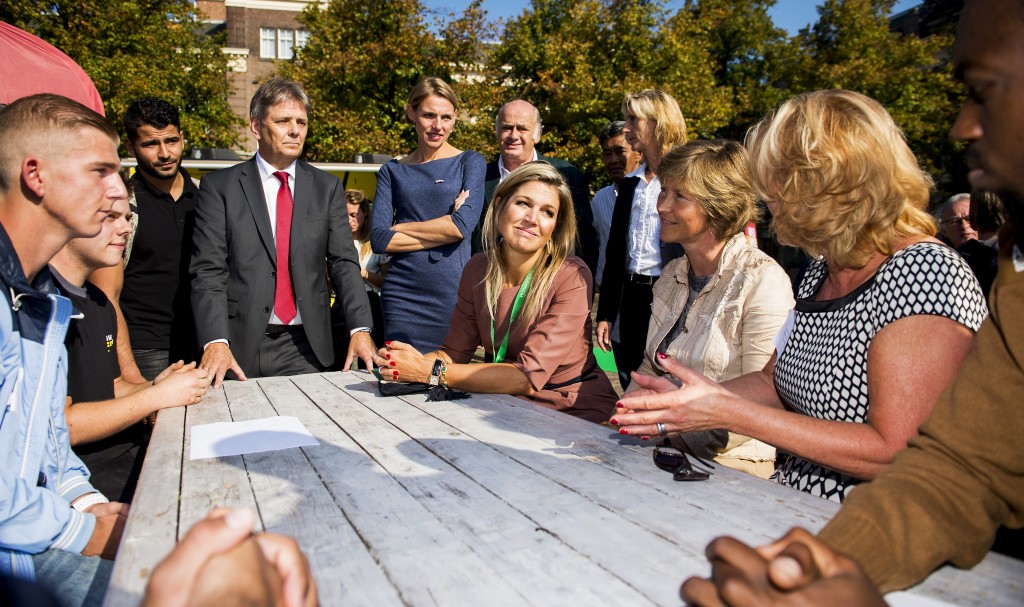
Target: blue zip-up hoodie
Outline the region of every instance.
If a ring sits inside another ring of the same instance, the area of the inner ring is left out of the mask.
[[[71,449],[64,411],[67,378],[64,339],[72,309],[71,301],[59,295],[47,267],[40,271],[33,284],[29,284],[6,230],[0,225],[0,287],[4,292],[4,301],[0,301],[0,573],[34,580],[34,570],[31,555],[49,549],[59,549],[80,553],[92,535],[96,522],[94,515],[81,513],[71,507],[70,502],[82,495],[96,490],[88,483],[89,472]]]

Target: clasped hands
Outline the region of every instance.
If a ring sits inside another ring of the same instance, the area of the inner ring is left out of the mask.
[[[722,411],[724,402],[740,398],[723,387],[666,355],[658,353],[658,361],[668,375],[654,377],[633,372],[631,378],[640,388],[632,391],[618,401],[616,411],[609,423],[619,427],[620,434],[636,436],[643,438],[659,435],[658,423],[664,424],[666,431],[671,434],[724,428],[728,425]]]
[[[389,381],[412,382],[428,383],[433,367],[433,362],[437,357],[422,354],[409,344],[395,340],[385,342],[385,347],[380,349],[374,359],[374,363],[377,367],[382,379]]]
[[[884,599],[855,561],[831,549],[804,529],[795,528],[773,543],[754,549],[731,537],[719,537],[706,547],[706,555],[713,568],[709,579],[693,577],[683,583],[680,594],[688,604],[710,607],[726,606],[741,607],[758,605],[810,606],[814,605],[875,607],[885,605]]]
[[[222,604],[225,600],[247,604],[278,605],[285,607],[312,607],[318,604],[316,586],[306,557],[292,538],[272,533],[252,534],[256,514],[248,510],[230,510],[218,508],[193,526],[167,557],[154,570],[147,587],[143,607],[179,607]]]

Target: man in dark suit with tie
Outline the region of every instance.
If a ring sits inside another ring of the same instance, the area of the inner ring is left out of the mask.
[[[275,78],[261,85],[250,103],[250,127],[258,143],[258,153],[247,162],[209,174],[202,179],[194,233],[191,265],[192,301],[199,342],[204,348],[200,367],[209,370],[217,387],[228,370],[243,380],[249,377],[301,374],[325,370],[334,362],[329,311],[330,301],[325,266],[349,327],[353,327],[345,368],[358,356],[370,367],[375,348],[369,334],[372,319],[347,218],[342,184],[338,179],[299,160],[308,125],[309,98],[299,84]]]
[[[538,154],[535,148],[541,137],[542,125],[539,110],[527,101],[518,99],[507,102],[499,111],[496,120],[496,132],[500,153],[499,158],[487,165],[485,174],[484,205],[480,218],[480,223],[472,235],[472,250],[474,254],[482,250],[481,237],[481,227],[496,186],[512,171],[527,162],[538,160],[546,162],[555,167],[566,181],[570,189],[577,223],[578,239],[576,254],[587,264],[592,274],[596,271],[599,254],[599,242],[590,205],[589,183],[585,175],[576,167],[567,161]]]

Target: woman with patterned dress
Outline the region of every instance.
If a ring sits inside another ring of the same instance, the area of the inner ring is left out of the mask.
[[[477,224],[482,207],[486,162],[479,153],[456,149],[447,141],[455,122],[459,101],[453,89],[440,78],[425,78],[414,87],[405,108],[407,119],[415,126],[418,142],[417,149],[402,159],[389,161],[379,170],[369,238],[374,252],[391,255],[391,267],[384,280],[381,296],[387,338],[410,343],[423,350],[437,349],[445,337],[455,304],[459,279],[471,254],[469,236]]]
[[[482,226],[483,251],[470,259],[458,288],[458,303],[442,348],[425,354],[405,342],[389,341],[375,360],[382,378],[402,382],[420,382],[479,393],[511,394],[595,423],[605,422],[613,409],[617,396],[606,375],[598,368],[592,351],[590,309],[593,288],[590,270],[581,259],[572,255],[576,240],[576,224],[571,192],[557,169],[542,160],[523,164],[498,185]],[[486,363],[470,363],[479,345],[485,349]]]
[[[755,186],[773,214],[773,226],[781,242],[802,247],[816,258],[799,285],[794,313],[775,339],[776,353],[763,370],[718,384],[668,358],[661,365],[683,383],[681,388],[664,379],[643,381],[641,395],[621,401],[628,412],[617,417],[625,433],[651,435],[661,426],[673,432],[720,428],[757,438],[790,455],[774,476],[779,482],[839,502],[851,487],[882,472],[927,418],[938,397],[955,376],[987,311],[978,282],[958,254],[932,237],[937,228],[926,211],[931,181],[919,167],[901,132],[881,104],[855,92],[833,90],[803,94],[784,103],[747,134]]]

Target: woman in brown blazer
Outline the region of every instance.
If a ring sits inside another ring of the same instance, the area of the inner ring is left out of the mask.
[[[558,170],[543,162],[531,162],[520,167],[498,186],[484,221],[483,240],[485,252],[475,255],[464,269],[447,339],[438,351],[422,354],[403,342],[389,341],[376,360],[384,379],[434,384],[479,393],[507,393],[598,423],[608,419],[618,398],[606,375],[598,369],[592,352],[590,310],[593,277],[584,262],[572,254],[577,232],[571,194]],[[479,345],[484,346],[487,364],[468,364]]]

